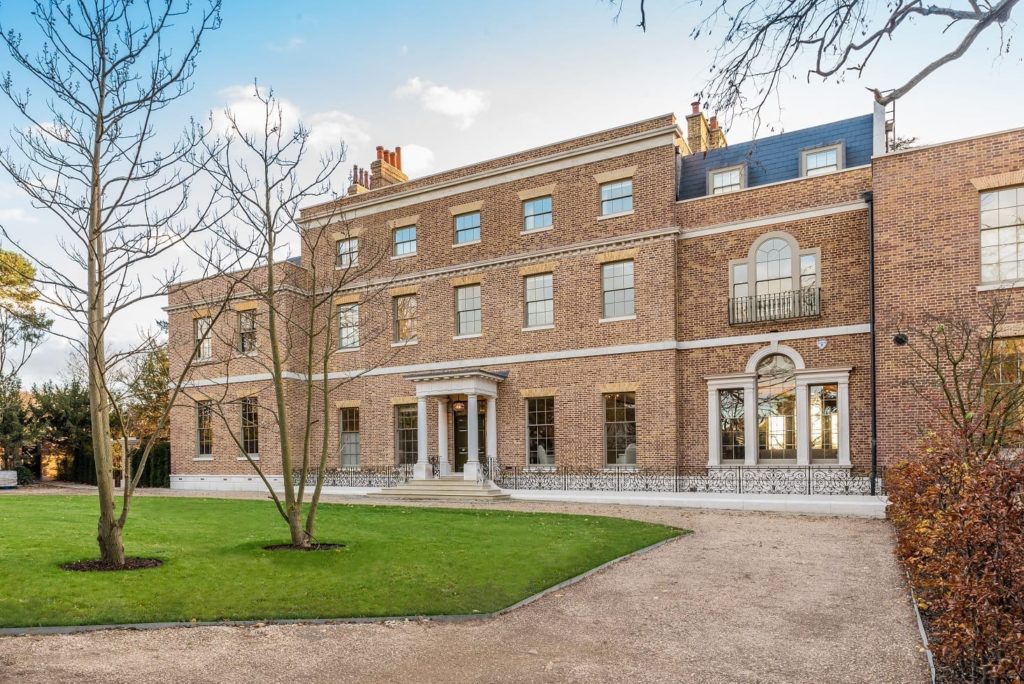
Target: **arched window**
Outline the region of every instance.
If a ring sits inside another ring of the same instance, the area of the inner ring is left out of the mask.
[[[787,292],[793,289],[792,264],[792,248],[788,242],[780,238],[771,238],[763,242],[757,250],[755,255],[756,273],[756,295],[761,295]]]
[[[758,438],[758,461],[783,461],[796,459],[796,398],[795,365],[792,359],[782,354],[769,354],[758,363],[756,371]]]
[[[774,231],[763,235],[752,244],[746,258],[730,261],[730,289],[729,318],[732,325],[820,315],[819,249],[815,248],[802,249],[789,233]]]

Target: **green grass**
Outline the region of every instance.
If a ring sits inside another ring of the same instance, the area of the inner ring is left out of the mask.
[[[317,521],[320,540],[345,543],[345,548],[333,552],[265,551],[263,545],[288,542],[287,529],[269,501],[174,498],[136,498],[125,534],[127,555],[162,558],[161,568],[111,573],[66,572],[58,566],[66,562],[96,557],[96,502],[92,496],[0,496],[0,627],[235,619],[267,619],[458,614],[495,611],[614,558],[682,533],[678,529],[616,518],[496,511],[323,504]]]

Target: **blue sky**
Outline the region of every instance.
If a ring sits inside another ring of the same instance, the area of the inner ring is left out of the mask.
[[[689,28],[702,12],[700,5],[680,0],[648,0],[648,33],[637,30],[633,2],[615,24],[611,7],[601,0],[520,0],[516,2],[447,1],[331,2],[307,0],[225,0],[222,28],[207,39],[192,94],[175,106],[165,124],[169,135],[177,134],[186,118],[246,101],[242,87],[256,79],[270,87],[326,140],[343,136],[350,147],[350,161],[368,166],[374,145],[401,146],[407,171],[419,175],[671,111],[684,115],[708,68],[713,42],[690,41]],[[999,58],[995,32],[983,38],[966,58],[941,70],[897,105],[897,131],[933,142],[1022,125],[1024,68],[1019,52]],[[789,130],[871,111],[868,86],[890,87],[924,61],[933,38],[923,35],[883,47],[874,66],[861,79],[835,84],[808,83],[799,72],[784,84],[778,102],[768,109],[767,123]],[[7,179],[0,179],[0,222],[32,244],[44,248],[58,230],[49,215],[33,210]],[[56,340],[45,348],[25,374],[28,384],[51,375],[65,351]],[[24,16],[26,1],[0,3],[0,20],[29,32]],[[160,316],[158,306],[118,326],[114,333],[128,340],[139,322]],[[732,141],[750,139],[751,122],[739,119],[728,134]],[[0,106],[0,124],[17,124],[9,107]],[[0,55],[0,72],[10,68],[9,59]]]

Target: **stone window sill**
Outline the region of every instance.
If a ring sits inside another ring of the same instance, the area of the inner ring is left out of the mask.
[[[613,214],[602,215],[598,216],[596,220],[600,221],[629,216],[634,214],[634,210],[630,210],[628,211],[615,213]]]
[[[553,230],[554,225],[530,230],[523,230],[519,233],[522,235],[531,235],[548,232]]]
[[[409,339],[411,340],[406,340],[394,342],[391,343],[391,347],[399,347],[412,346],[418,344],[418,339]]]
[[[597,321],[602,324],[607,323],[623,321],[633,320],[637,319],[635,314],[633,315],[616,317],[602,318]]]
[[[455,248],[481,244],[482,241],[479,239],[476,240],[468,241],[467,242],[455,243],[452,245],[454,249]]]
[[[348,347],[346,348],[340,348],[335,350],[334,353],[349,353],[361,351],[361,347]]]
[[[547,325],[542,325],[525,327],[521,328],[521,332],[529,332],[536,331],[551,330],[555,329],[555,324],[549,324]]]
[[[249,455],[248,457],[242,456],[236,457],[236,460],[241,461],[248,461],[250,460],[255,461],[259,461],[260,459],[259,455]]]
[[[1011,289],[1024,288],[1024,280],[1018,280],[1016,281],[1004,281],[993,283],[989,283],[978,285],[975,290],[979,292]]]
[[[400,255],[393,255],[390,257],[391,261],[404,259],[413,258],[417,256],[416,252]]]
[[[482,333],[471,334],[459,335],[453,336],[453,340],[471,339],[478,338],[482,337]]]
[[[192,461],[199,462],[210,462],[214,460],[213,456],[196,456],[198,457],[193,457]]]

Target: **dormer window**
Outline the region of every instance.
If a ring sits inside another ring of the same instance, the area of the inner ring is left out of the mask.
[[[841,170],[844,164],[842,143],[829,146],[806,150],[801,153],[801,175],[807,177],[821,175]]]
[[[709,172],[708,179],[708,193],[712,195],[724,194],[740,190],[746,188],[746,172],[744,164],[735,166],[713,170]]]

